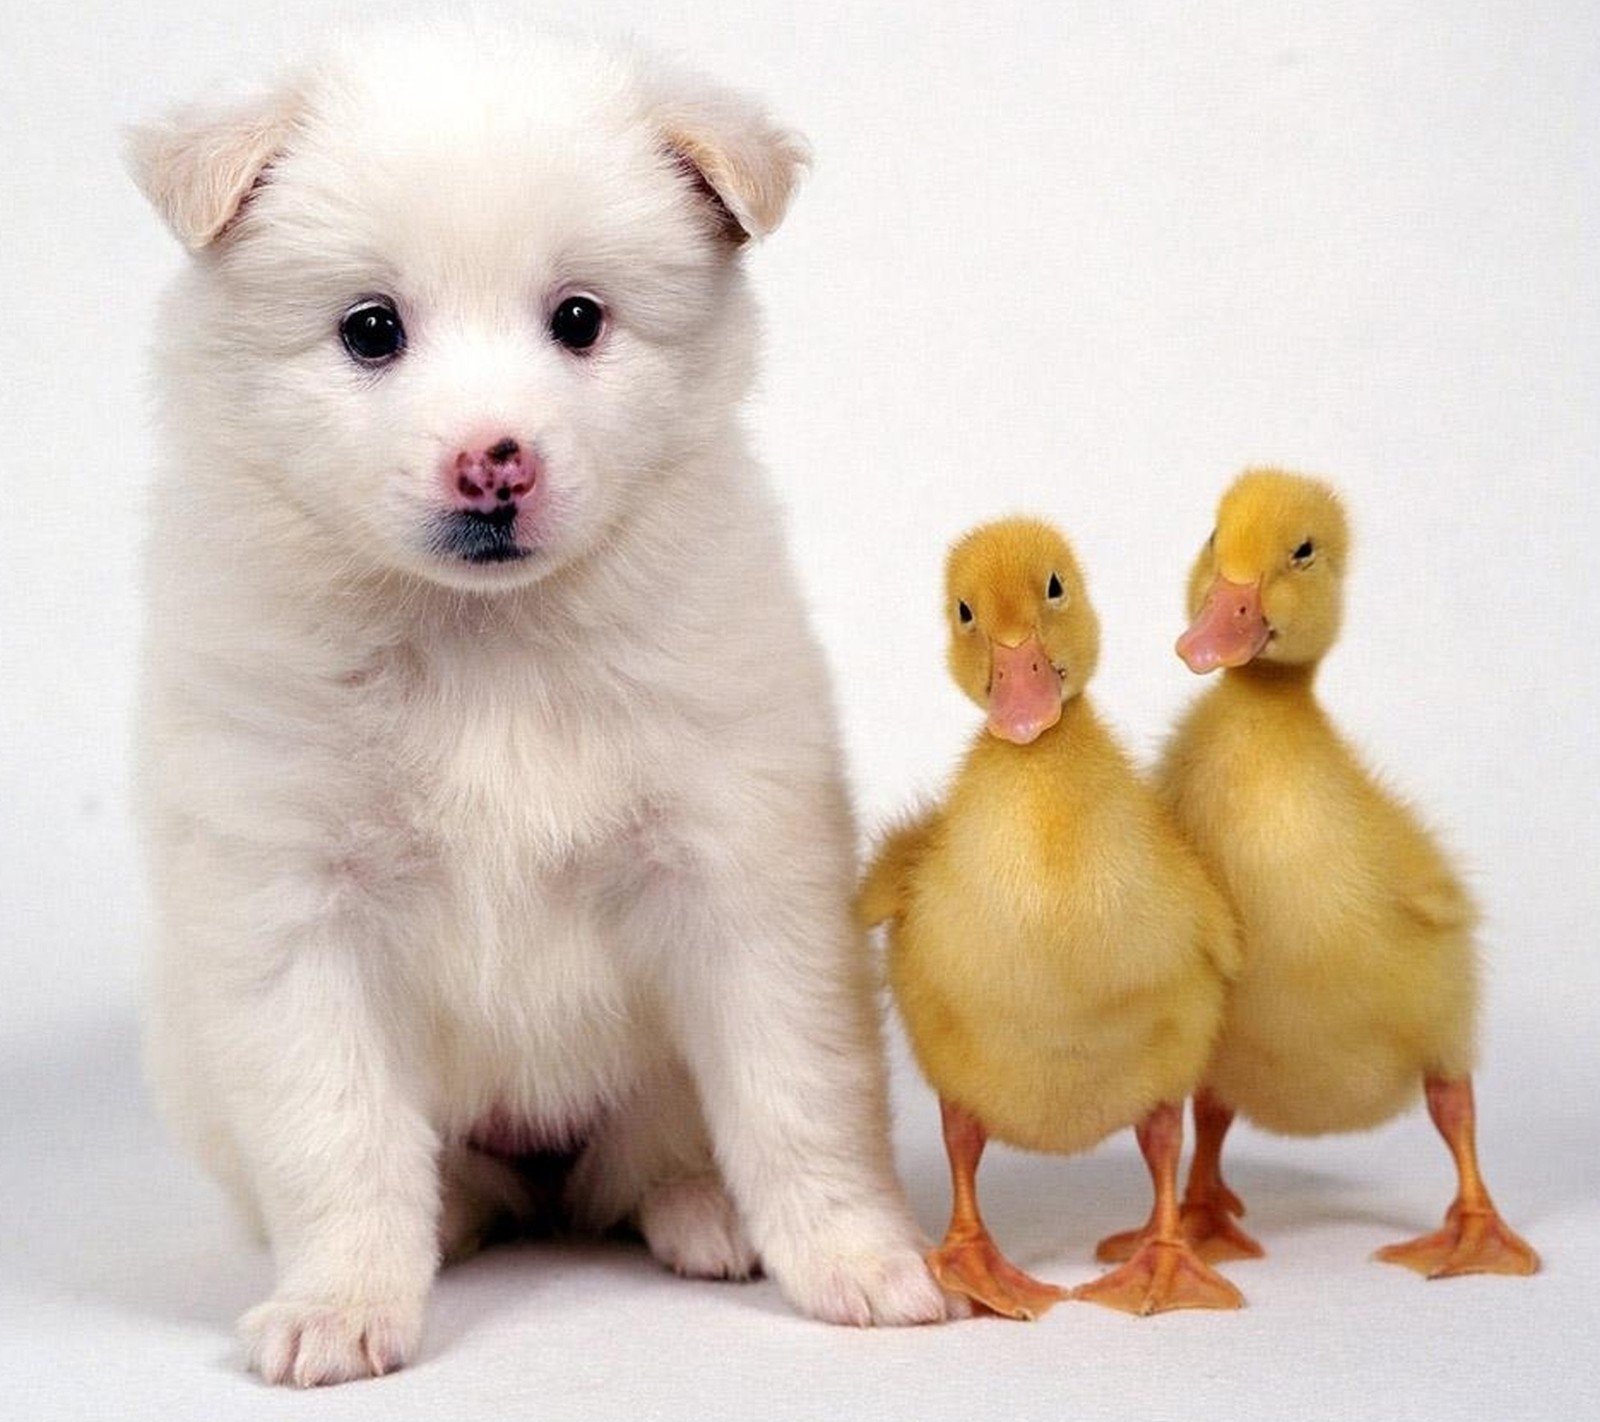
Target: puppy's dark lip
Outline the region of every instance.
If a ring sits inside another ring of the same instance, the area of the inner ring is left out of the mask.
[[[440,515],[430,531],[430,548],[436,555],[449,561],[481,566],[518,562],[530,557],[534,550],[521,544],[515,534],[516,508],[508,505],[488,512],[456,511]]]
[[[461,554],[460,560],[473,565],[482,565],[521,561],[531,556],[533,550],[516,546],[487,548]]]

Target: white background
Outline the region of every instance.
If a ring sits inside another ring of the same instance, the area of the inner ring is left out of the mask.
[[[1222,487],[1244,463],[1272,461],[1330,476],[1348,494],[1358,538],[1345,637],[1321,683],[1345,728],[1449,836],[1484,902],[1491,973],[1479,1094],[1486,1173],[1507,1213],[1546,1255],[1543,1276],[1433,1284],[1365,1261],[1374,1246],[1432,1227],[1452,1188],[1446,1157],[1420,1113],[1368,1137],[1293,1143],[1239,1130],[1235,1176],[1271,1257],[1232,1269],[1252,1304],[1243,1314],[1141,1320],[1065,1305],[1033,1328],[988,1321],[908,1335],[855,1335],[793,1319],[770,1287],[679,1284],[623,1246],[531,1246],[489,1255],[441,1280],[419,1365],[395,1378],[299,1400],[270,1395],[239,1372],[231,1318],[266,1292],[270,1267],[237,1233],[218,1194],[164,1143],[137,1078],[135,999],[146,922],[128,806],[127,729],[139,620],[135,573],[151,447],[144,353],[155,295],[182,258],[119,169],[117,127],[180,100],[267,74],[353,5],[84,1],[7,9],[0,21],[0,1415],[22,1417],[718,1417],[1559,1418],[1593,1412],[1600,1233],[1600,892],[1596,571],[1600,542],[1600,11],[1579,3],[1083,4],[609,3],[533,9],[636,35],[759,92],[813,140],[817,164],[784,230],[749,256],[769,314],[768,372],[751,420],[790,514],[793,542],[836,676],[852,768],[868,825],[941,780],[975,720],[943,675],[937,584],[945,545],[972,522],[1019,509],[1054,517],[1077,542],[1105,628],[1098,701],[1146,756],[1196,685],[1171,654],[1184,572]],[[1071,1162],[994,1152],[982,1180],[994,1229],[1021,1262],[1067,1284],[1087,1278],[1093,1238],[1142,1214],[1146,1184],[1128,1141]],[[899,1063],[901,1163],[924,1224],[940,1230],[946,1190],[931,1097]]]

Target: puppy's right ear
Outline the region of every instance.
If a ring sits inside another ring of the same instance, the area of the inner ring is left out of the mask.
[[[140,189],[181,242],[192,252],[199,252],[220,238],[240,214],[249,196],[291,136],[303,107],[297,90],[258,97],[223,110],[185,110],[164,121],[135,127],[126,136],[127,163]]]

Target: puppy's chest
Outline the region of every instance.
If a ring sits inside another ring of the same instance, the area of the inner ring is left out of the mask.
[[[447,1099],[555,1134],[626,1092],[640,1055],[639,1037],[653,1010],[645,966],[612,932],[615,904],[670,842],[675,823],[673,767],[684,755],[667,696],[642,717],[603,675],[553,675],[533,662],[471,659],[413,671],[392,709],[393,772],[412,821],[432,857],[437,895],[430,903],[436,940],[450,945],[445,969],[433,951],[424,960]]]
[[[421,668],[393,707],[394,772],[417,829],[464,872],[556,874],[606,851],[668,798],[673,765],[682,760],[684,736],[665,697],[647,711],[630,702],[604,675],[546,671],[531,660],[500,662],[469,658]]]

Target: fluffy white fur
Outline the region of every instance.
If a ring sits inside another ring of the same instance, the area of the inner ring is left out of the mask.
[[[253,103],[178,117],[132,137],[140,185],[195,257],[164,310],[160,348],[168,455],[152,500],[143,785],[161,925],[147,1025],[150,1070],[170,1118],[271,1241],[277,1290],[241,1323],[252,1363],[267,1379],[312,1385],[384,1372],[414,1356],[436,1264],[521,1197],[508,1166],[464,1144],[489,1121],[533,1143],[581,1145],[564,1204],[585,1225],[636,1220],[659,1259],[686,1274],[744,1276],[759,1262],[805,1314],[853,1324],[920,1322],[944,1313],[890,1167],[877,1003],[849,910],[855,843],[822,658],[807,629],[769,495],[736,421],[753,365],[754,320],[737,239],[779,223],[804,150],[745,100],[627,58],[565,44],[415,33],[362,39]],[[529,559],[477,566],[434,551],[441,456],[489,431],[508,432],[545,458]],[[410,345],[388,368],[364,370],[342,348],[337,324],[353,302],[382,292],[399,302]],[[573,290],[599,296],[610,313],[602,342],[580,357],[548,338],[548,311]]]

